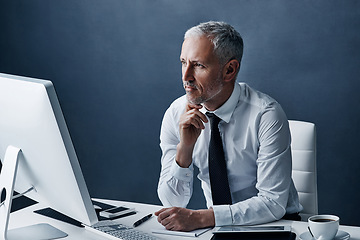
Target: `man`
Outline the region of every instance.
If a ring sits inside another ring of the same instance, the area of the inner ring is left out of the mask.
[[[251,88],[243,83],[236,83],[243,51],[243,42],[239,33],[231,26],[222,22],[207,22],[189,29],[185,34],[180,59],[182,66],[182,79],[186,94],[174,101],[164,115],[160,136],[162,153],[162,166],[158,188],[159,197],[165,207],[156,213],[159,222],[169,230],[190,231],[199,228],[228,225],[240,225],[259,224],[280,219],[286,216],[298,217],[297,213],[302,210],[291,176],[291,162],[290,135],[287,118],[280,105],[270,97]],[[208,209],[192,210],[186,208],[192,194],[193,176],[194,165],[199,168],[198,178],[200,179]],[[219,174],[224,180],[214,179],[212,170],[221,167],[211,167],[215,147],[222,144],[225,172]],[[213,120],[214,115],[219,118],[220,123],[210,130],[210,116]],[[221,141],[213,145],[213,134],[217,131],[221,133]],[[215,185],[221,183],[227,185],[221,189],[225,194],[217,194]],[[215,199],[224,195],[230,195],[224,203]]]

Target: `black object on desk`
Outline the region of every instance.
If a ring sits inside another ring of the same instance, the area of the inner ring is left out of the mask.
[[[93,200],[92,199],[92,203],[93,205],[97,205],[97,206],[101,208],[99,209],[97,209],[95,208],[96,211],[101,211],[105,210],[116,207],[113,205],[108,204],[101,202]]]
[[[97,201],[93,200],[92,201],[93,205],[100,207],[100,209],[97,209],[95,208],[96,213],[99,221],[104,220],[113,220],[124,217],[136,214],[136,212],[135,211],[127,213],[128,214],[122,214],[124,215],[108,218],[100,216],[100,211],[102,211],[110,209],[115,207],[117,206],[112,205]]]
[[[78,227],[84,227],[82,223],[76,220],[57,211],[49,207],[48,208],[38,209],[40,210],[36,210],[33,212],[44,216],[45,216],[64,222],[71,224]],[[103,220],[107,220],[111,219],[112,220],[123,217],[129,216],[137,213],[135,212],[131,212],[127,214],[120,216],[112,218],[106,218],[99,216],[99,211],[96,211],[97,216],[99,221]],[[101,209],[101,210],[110,208],[115,207],[115,206],[95,201],[93,201],[93,204],[97,205],[102,208]]]
[[[152,217],[152,214],[148,214],[148,215],[135,222],[133,225],[133,227],[136,227],[148,220]]]
[[[296,238],[296,234],[292,232],[262,232],[260,233],[220,233],[214,234],[211,240],[240,240],[238,239],[245,240],[295,240]]]
[[[57,220],[71,224],[78,227],[84,227],[81,222],[78,221],[59,212],[51,208],[43,208],[45,209],[40,209],[33,212],[35,213],[52,218]]]
[[[22,209],[26,207],[28,207],[37,203],[39,203],[38,202],[31,199],[25,196],[22,196],[16,199],[16,200],[14,199],[11,206],[11,212],[14,212]],[[14,194],[19,194],[16,192],[14,192]]]

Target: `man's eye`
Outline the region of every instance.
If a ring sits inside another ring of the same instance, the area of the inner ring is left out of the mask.
[[[197,67],[204,68],[205,66],[199,63],[195,63],[196,68]]]

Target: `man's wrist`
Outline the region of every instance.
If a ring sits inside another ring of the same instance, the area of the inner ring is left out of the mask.
[[[197,214],[197,221],[195,221],[199,224],[198,228],[214,227],[215,225],[215,216],[212,208],[208,209],[195,210]]]

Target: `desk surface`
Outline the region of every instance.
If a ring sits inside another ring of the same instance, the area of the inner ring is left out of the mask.
[[[48,223],[57,228],[67,233],[69,236],[62,239],[67,240],[77,240],[81,239],[94,240],[102,240],[104,237],[83,228],[76,227],[56,220],[33,213],[33,211],[46,207],[40,204],[36,204],[11,214],[10,218],[9,229],[26,226],[39,223]],[[137,212],[137,214],[122,218],[116,220],[120,223],[130,226],[138,219],[150,213],[153,213],[162,208],[161,206],[129,202],[108,200],[100,200],[113,205],[123,205],[135,208]],[[295,232],[298,237],[307,230],[307,222],[302,222],[281,220],[277,222],[266,224],[269,225],[292,225],[292,231]],[[211,230],[198,237],[193,238],[189,237],[184,237],[156,234],[152,234],[163,240],[179,239],[190,240],[190,239],[209,240],[212,236]],[[151,233],[151,229],[158,228],[161,226],[157,221],[156,217],[152,217],[150,220],[140,225],[137,229],[144,232]],[[360,227],[340,226],[340,229],[349,233],[350,233],[352,240],[360,240]]]

